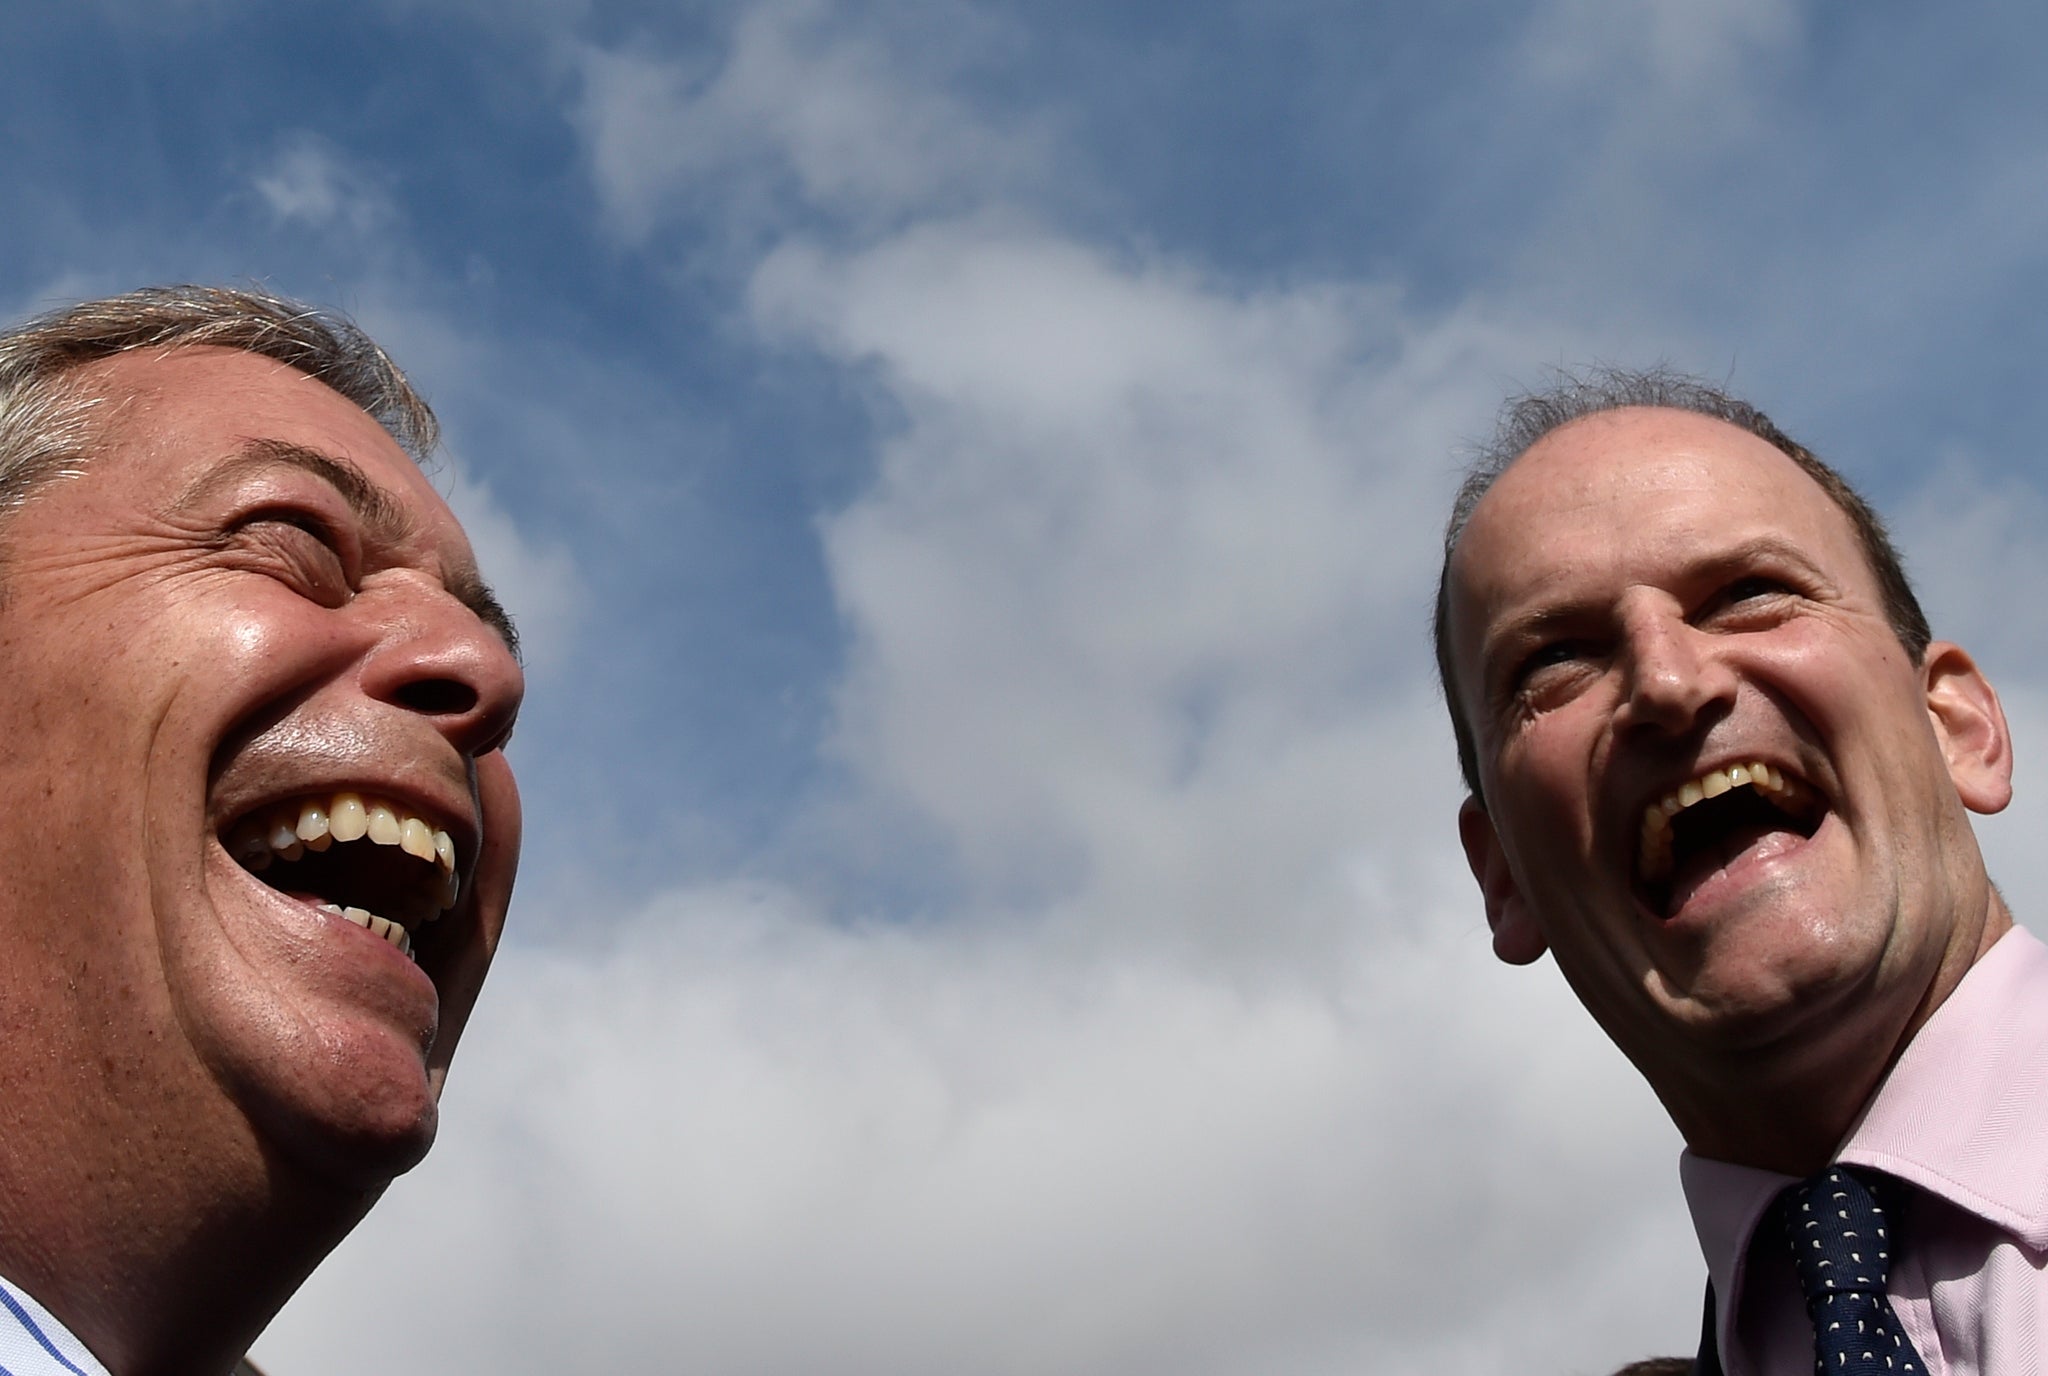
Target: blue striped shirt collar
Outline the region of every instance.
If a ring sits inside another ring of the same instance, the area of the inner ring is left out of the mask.
[[[27,1293],[0,1276],[0,1376],[110,1376],[107,1370],[69,1331]]]

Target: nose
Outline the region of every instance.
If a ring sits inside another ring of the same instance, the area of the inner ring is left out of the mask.
[[[524,694],[523,672],[510,635],[510,624],[486,588],[448,589],[423,577],[407,580],[403,589],[386,589],[387,614],[378,643],[364,663],[362,689],[372,697],[425,717],[464,755],[472,758],[501,744],[509,732]]]
[[[1634,608],[1625,619],[1623,639],[1624,702],[1617,717],[1622,724],[1634,724],[1671,734],[1687,732],[1733,703],[1736,675],[1718,652],[1717,637],[1687,622],[1674,608],[1646,607]]]

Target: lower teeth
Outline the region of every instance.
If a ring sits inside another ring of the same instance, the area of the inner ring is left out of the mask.
[[[406,954],[411,955],[411,941],[409,933],[403,926],[358,907],[345,907],[331,902],[318,905],[322,910],[341,916],[347,921],[371,931]]]

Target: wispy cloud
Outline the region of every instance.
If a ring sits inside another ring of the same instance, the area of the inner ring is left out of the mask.
[[[1487,406],[1473,380],[1527,349],[1508,327],[1480,320],[1411,321],[1388,292],[1338,286],[1244,295],[1165,262],[1121,262],[1051,234],[972,222],[936,223],[843,258],[791,246],[763,263],[752,298],[765,325],[866,371],[900,420],[870,491],[822,525],[835,589],[853,639],[836,747],[861,778],[940,823],[979,889],[1087,901],[1087,923],[1141,926],[1168,943],[1219,937],[1238,956],[1284,948],[1301,923],[1354,932],[1361,917],[1338,875],[1364,827],[1399,818],[1371,763],[1368,724],[1395,701],[1422,696],[1422,631],[1435,535],[1413,512],[1435,508],[1451,482],[1447,454],[1461,419]],[[1313,917],[1289,896],[1316,892]]]
[[[597,194],[631,241],[747,223],[735,317],[764,351],[821,362],[870,403],[879,434],[873,477],[815,522],[847,646],[828,746],[835,769],[796,805],[787,842],[741,878],[681,886],[569,948],[508,950],[449,1107],[449,1139],[321,1278],[337,1293],[460,1236],[459,1277],[394,1345],[429,1366],[672,1365],[722,1372],[1495,1372],[1505,1350],[1547,1366],[1676,1344],[1693,1324],[1693,1265],[1668,1184],[1670,1129],[1558,983],[1494,967],[1449,830],[1458,795],[1425,666],[1436,515],[1453,481],[1450,453],[1509,376],[1570,334],[1485,302],[1413,307],[1396,279],[1249,285],[1172,251],[1093,242],[1032,211],[1034,115],[991,124],[881,34],[817,5],[746,10],[721,54],[588,53],[580,120]],[[296,1370],[343,1369],[369,1350],[338,1308],[299,1304],[263,1349]],[[940,897],[907,912],[846,899],[828,876],[865,868]],[[1589,1326],[1560,1296],[1614,1293],[1624,1267],[1647,1293]],[[1455,1266],[1488,1302],[1452,1315],[1439,1276]]]
[[[1027,126],[991,127],[947,86],[962,29],[979,27],[966,8],[942,25],[917,10],[902,33],[856,21],[844,8],[814,0],[775,0],[737,9],[724,52],[688,60],[632,48],[585,47],[580,54],[581,97],[576,114],[602,205],[619,233],[632,242],[644,239],[666,215],[684,209],[749,230],[772,226],[798,208],[864,225],[943,203],[972,200],[1042,171],[1043,140]],[[923,26],[916,49],[894,41]]]
[[[251,186],[276,221],[361,239],[388,231],[398,218],[398,207],[374,171],[315,134],[300,130],[285,137],[269,162],[251,177]]]

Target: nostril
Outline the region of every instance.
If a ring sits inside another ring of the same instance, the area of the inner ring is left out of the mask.
[[[403,685],[395,695],[399,704],[409,709],[426,715],[441,716],[456,716],[472,712],[480,701],[477,692],[467,684],[451,679],[426,679]]]

